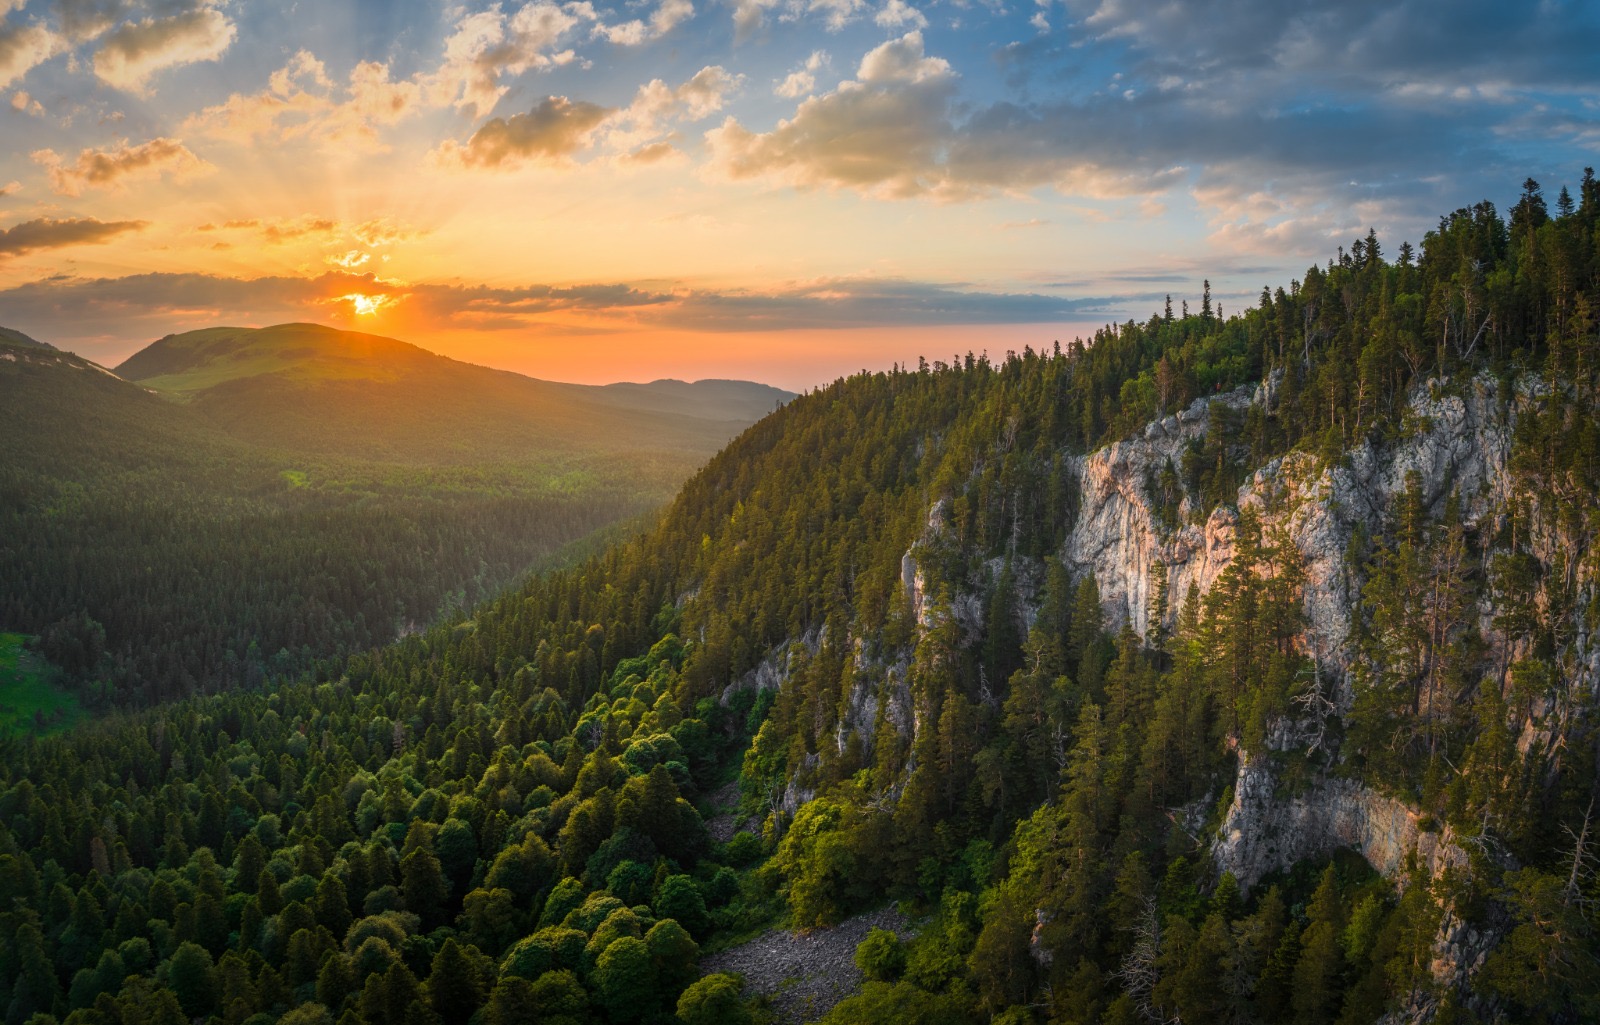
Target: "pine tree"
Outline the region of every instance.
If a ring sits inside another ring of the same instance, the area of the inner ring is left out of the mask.
[[[1307,909],[1308,922],[1300,938],[1301,952],[1294,971],[1294,989],[1292,1003],[1297,1021],[1312,1025],[1330,1025],[1337,1016],[1344,960],[1340,941],[1345,925],[1343,906],[1340,899],[1334,867],[1330,865],[1325,871]]]
[[[482,988],[474,968],[455,939],[451,938],[446,940],[433,960],[427,984],[430,1006],[446,1025],[464,1025],[483,1002]]]
[[[219,994],[214,962],[209,952],[196,943],[184,943],[178,947],[167,966],[167,981],[185,1014],[192,1018],[204,1017],[214,1012]]]
[[[429,848],[421,847],[405,856],[401,863],[402,887],[407,909],[419,916],[426,925],[441,922],[445,903],[449,896],[448,885],[443,876],[438,859]]]

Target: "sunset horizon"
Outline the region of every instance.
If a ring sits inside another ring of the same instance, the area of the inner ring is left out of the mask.
[[[1594,151],[1594,12],[1552,9],[1440,23],[1414,9],[1381,21],[1350,10],[1293,12],[1065,2],[1017,6],[853,0],[740,0],[736,3],[328,4],[279,18],[271,5],[201,0],[0,2],[0,120],[11,143],[0,157],[0,321],[110,364],[169,332],[307,320],[400,338],[456,358],[563,381],[742,376],[797,389],[927,356],[1046,348],[1199,296],[1206,281],[1223,310],[1240,309],[1374,229],[1389,252],[1433,228],[1423,211],[1514,200],[1510,185],[1531,171],[1555,194]],[[1408,30],[1427,45],[1396,48]]]

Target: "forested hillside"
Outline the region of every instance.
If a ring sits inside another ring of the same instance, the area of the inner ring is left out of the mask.
[[[1600,187],[1591,174],[1551,206],[1531,181],[1506,221],[1488,202],[1444,217],[1417,250],[1369,236],[1225,320],[1210,305],[1117,326],[1061,351],[963,358],[836,381],[759,422],[710,462],[645,534],[392,646],[324,663],[297,682],[186,701],[0,751],[0,928],[6,1020],[294,1022],[743,1022],[759,1016],[724,975],[695,980],[697,952],[773,921],[820,927],[883,901],[902,901],[921,923],[912,942],[874,933],[856,956],[871,981],[828,1022],[1137,1022],[1595,1021],[1596,710],[1600,355]],[[758,830],[712,842],[693,803],[734,777]]]
[[[8,333],[0,341],[0,628],[31,634],[90,707],[131,706],[307,670],[315,659],[368,648],[485,599],[570,543],[657,507],[728,437],[752,418],[752,396],[784,395],[759,385],[731,383],[744,403],[701,402],[703,417],[571,397],[604,390],[550,384],[448,360],[389,339],[356,348],[343,333],[304,325],[299,332],[227,334],[227,355],[251,367],[250,387],[214,403],[236,419],[220,424],[203,388],[175,403],[80,359]],[[303,428],[277,434],[235,429],[251,410]],[[316,391],[332,372],[344,383],[367,382],[366,403]],[[378,383],[412,366],[414,383],[432,375],[437,387],[393,394]],[[463,393],[463,382],[495,382],[502,399]],[[508,404],[516,408],[495,433],[477,427]],[[166,371],[195,366],[193,355],[167,353]]]

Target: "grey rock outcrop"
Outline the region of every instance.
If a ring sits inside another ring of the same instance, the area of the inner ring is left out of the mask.
[[[1376,871],[1403,884],[1407,865],[1414,853],[1419,866],[1431,876],[1448,866],[1465,867],[1468,859],[1447,828],[1439,832],[1423,829],[1423,817],[1404,803],[1345,779],[1323,779],[1299,793],[1286,793],[1273,774],[1270,758],[1241,755],[1232,801],[1211,854],[1218,872],[1231,871],[1246,891],[1271,872],[1287,869],[1298,861],[1329,856],[1337,847],[1358,851]]]
[[[1146,636],[1152,599],[1164,582],[1169,600],[1168,627],[1172,626],[1191,587],[1203,598],[1234,558],[1238,510],[1253,508],[1266,531],[1283,531],[1296,547],[1305,573],[1306,651],[1329,678],[1343,680],[1349,665],[1348,636],[1360,584],[1345,566],[1345,553],[1357,525],[1376,535],[1413,479],[1429,509],[1439,509],[1452,493],[1460,497],[1464,519],[1471,525],[1505,507],[1511,429],[1505,402],[1495,381],[1478,377],[1454,391],[1432,381],[1412,394],[1405,419],[1406,435],[1385,447],[1366,442],[1328,466],[1299,451],[1260,467],[1238,490],[1236,501],[1169,529],[1152,507],[1146,483],[1181,458],[1189,443],[1203,438],[1210,426],[1210,401],[1238,412],[1265,398],[1268,389],[1240,389],[1215,399],[1198,401],[1182,413],[1151,424],[1141,436],[1112,444],[1076,461],[1082,508],[1060,555],[1074,575],[1094,574],[1108,618]],[[1190,513],[1195,496],[1185,496],[1183,510]]]

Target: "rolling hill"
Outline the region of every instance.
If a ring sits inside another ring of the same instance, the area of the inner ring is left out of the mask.
[[[565,454],[652,453],[706,457],[739,431],[789,398],[790,394],[764,385],[729,381],[688,383],[673,381],[596,387],[548,382],[452,360],[398,340],[308,324],[290,324],[258,329],[216,328],[162,338],[115,368],[119,375],[187,405],[232,436],[254,444],[293,451],[416,464],[516,462]]]

